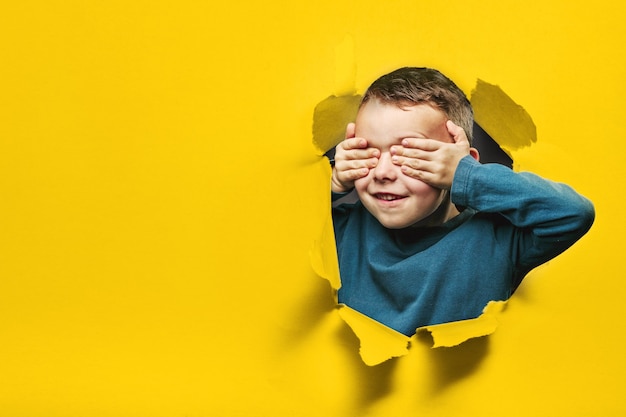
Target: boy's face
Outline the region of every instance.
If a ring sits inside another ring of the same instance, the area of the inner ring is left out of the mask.
[[[371,169],[368,175],[355,182],[355,187],[360,199],[365,207],[384,226],[391,229],[397,229],[415,225],[433,225],[440,224],[457,214],[455,207],[450,202],[448,192],[431,186],[419,180],[403,174],[399,166],[391,162],[390,148],[394,145],[400,145],[404,138],[424,138],[450,142],[454,141],[446,127],[447,115],[425,103],[401,108],[394,104],[386,104],[374,99],[364,104],[359,111],[356,120],[356,137],[366,139],[370,147],[378,148],[381,153],[377,166]]]

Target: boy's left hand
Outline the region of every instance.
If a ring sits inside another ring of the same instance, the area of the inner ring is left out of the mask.
[[[453,140],[452,144],[434,139],[410,138],[403,139],[402,146],[395,146],[391,147],[392,162],[400,167],[404,174],[422,181],[434,187],[442,189],[450,189],[459,161],[470,153],[470,144],[463,129],[448,120],[446,126]]]

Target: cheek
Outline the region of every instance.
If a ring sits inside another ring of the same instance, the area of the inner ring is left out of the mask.
[[[441,190],[431,186],[422,181],[413,178],[407,177],[404,182],[407,189],[413,194],[417,196],[423,197],[432,196],[440,194]]]
[[[357,192],[360,193],[365,192],[371,181],[372,174],[371,170],[370,173],[365,177],[359,179],[354,182],[354,186]]]

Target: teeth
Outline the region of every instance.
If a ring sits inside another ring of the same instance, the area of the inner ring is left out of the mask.
[[[403,197],[390,194],[376,194],[377,198],[382,200],[391,201],[399,199],[400,199]]]

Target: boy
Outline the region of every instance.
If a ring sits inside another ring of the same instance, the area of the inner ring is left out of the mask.
[[[333,218],[342,285],[338,293],[340,302],[408,336],[422,326],[478,317],[489,300],[507,300],[529,271],[561,253],[586,233],[595,219],[592,203],[566,185],[551,182],[530,173],[517,173],[499,164],[480,164],[478,151],[470,146],[474,114],[465,95],[454,83],[436,70],[425,68],[401,68],[376,80],[364,95],[355,122],[347,126],[345,140],[337,145],[331,183],[334,205]],[[354,189],[360,199],[355,204],[337,201]]]

